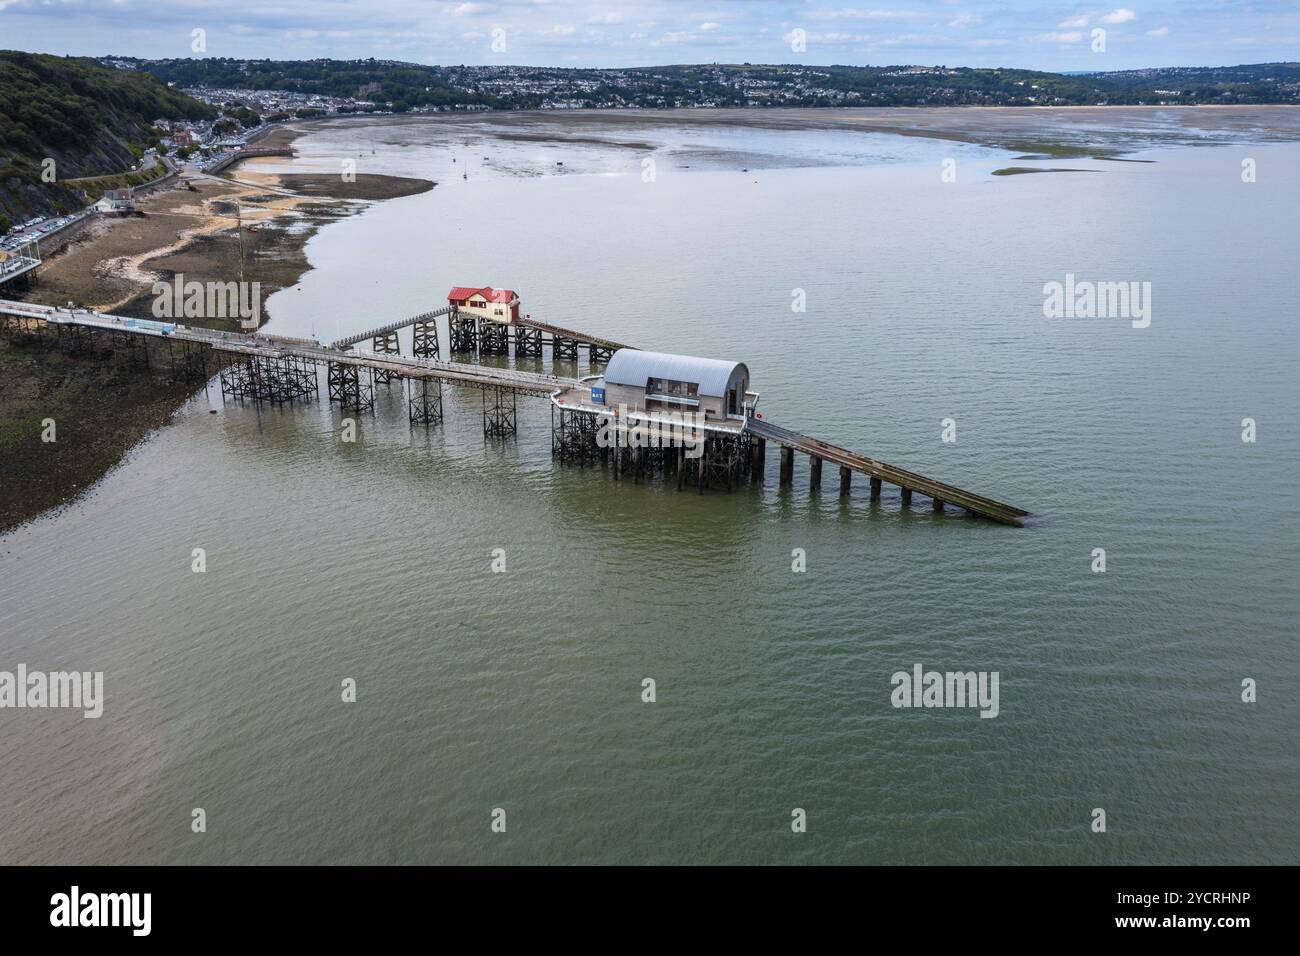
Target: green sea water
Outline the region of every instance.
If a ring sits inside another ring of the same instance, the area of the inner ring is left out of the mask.
[[[1243,143],[1141,152],[1146,164],[1069,161],[1094,172],[991,178],[1011,154],[937,141],[839,132],[661,129],[652,153],[592,142],[518,141],[473,124],[332,125],[299,141],[298,167],[432,177],[439,186],[325,227],[307,246],[315,270],[268,302],[272,331],[330,339],[438,306],[452,284],[509,286],[535,318],[651,348],[746,361],[768,420],[1033,511],[1025,530],[900,505],[894,488],[873,506],[864,479],[842,501],[833,472],[814,494],[801,458],[792,489],[779,489],[774,449],[762,484],[733,494],[684,492],[552,462],[547,401],[520,398],[517,440],[484,441],[479,391],[446,388],[444,425],[411,427],[400,386],[381,387],[354,444],[340,441],[341,413],[323,403],[279,407],[225,402],[211,385],[83,499],[0,539],[0,668],[104,671],[104,715],[96,721],[66,710],[0,710],[0,863],[1300,863],[1300,757],[1297,751],[1297,345],[1294,264],[1300,145]],[[1081,280],[1151,282],[1152,321],[1044,318],[1043,285],[1070,274]],[[891,706],[892,674],[924,669],[999,673],[999,714]],[[1242,680],[1257,681],[1258,702],[1242,703]],[[1258,161],[1257,182],[1240,179],[1245,157]],[[1106,810],[1107,832],[1092,832],[1094,808]],[[206,833],[191,831],[193,809],[206,811]]]

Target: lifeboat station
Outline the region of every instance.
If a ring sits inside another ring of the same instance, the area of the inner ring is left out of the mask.
[[[750,389],[749,369],[740,362],[626,348],[615,351],[602,374],[585,378],[576,385],[558,389],[552,396],[553,451],[559,459],[571,463],[612,465],[615,476],[675,478],[679,487],[733,487],[757,469],[761,474],[761,442],[755,443],[745,427],[755,413],[760,394]]]

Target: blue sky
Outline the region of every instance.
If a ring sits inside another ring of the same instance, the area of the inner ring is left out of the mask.
[[[207,55],[257,58],[374,57],[433,63],[623,66],[707,62],[898,64],[1013,66],[1057,71],[1123,69],[1145,66],[1214,65],[1300,59],[1300,0],[1176,0],[1128,6],[1049,0],[931,0],[870,4],[823,0],[642,0],[635,2],[572,0],[268,0],[260,4],[213,0],[0,0],[0,48],[78,55],[192,56],[192,30],[205,30]],[[1091,50],[1094,29],[1106,30],[1105,52]],[[801,30],[806,49],[793,49]]]

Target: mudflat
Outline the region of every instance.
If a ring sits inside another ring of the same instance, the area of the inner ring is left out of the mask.
[[[25,300],[51,305],[74,305],[136,317],[152,316],[153,285],[183,275],[188,282],[258,282],[263,297],[296,283],[310,267],[303,248],[320,225],[357,212],[363,203],[428,191],[434,185],[426,180],[365,174],[350,183],[337,176],[245,172],[236,166],[225,178],[187,171],[173,187],[140,199],[137,215],[97,220],[44,264]],[[0,533],[74,499],[118,463],[129,449],[166,422],[194,390],[194,385],[171,381],[165,350],[156,345],[148,368],[110,341],[66,343],[52,334],[0,326],[0,489]],[[273,130],[259,145],[286,145],[302,133],[298,128]],[[188,324],[234,329],[237,319],[185,319]],[[54,419],[56,441],[42,441],[48,419]]]
[[[649,110],[588,110],[436,114],[336,117],[305,121],[303,127],[343,123],[390,126],[414,123],[444,123],[491,128],[495,134],[517,139],[583,141],[631,149],[651,148],[627,134],[642,129],[715,126],[791,130],[852,130],[951,140],[1051,156],[1108,156],[1151,145],[1194,145],[1217,139],[1228,141],[1248,133],[1253,141],[1300,141],[1300,106],[1176,106],[749,108]]]

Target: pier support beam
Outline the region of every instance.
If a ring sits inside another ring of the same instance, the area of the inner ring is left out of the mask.
[[[150,369],[149,340],[147,336],[133,334],[129,332],[123,332],[120,337],[122,348],[122,353],[125,357],[126,365],[132,369]]]
[[[183,340],[176,349],[170,339],[168,345],[172,382],[195,383],[206,381],[208,377],[207,362],[207,346]]]
[[[810,455],[810,491],[819,491],[821,486],[822,470],[822,459],[814,455]]]
[[[440,359],[440,347],[436,319],[432,319],[425,321],[416,321],[413,326],[413,356],[436,359]]]
[[[792,483],[793,475],[793,462],[794,450],[791,446],[781,446],[780,459],[779,480],[780,486],[788,486]]]
[[[552,353],[553,359],[564,359],[576,361],[578,357],[578,340],[557,335],[552,337]]]
[[[483,410],[483,424],[485,437],[508,438],[517,434],[516,403],[516,392],[512,389],[502,388],[498,386],[487,386],[482,388]]]
[[[848,497],[851,492],[851,479],[852,473],[851,469],[846,466],[840,466],[839,471],[840,484],[839,485],[839,495],[842,497]]]
[[[498,355],[508,354],[509,348],[509,326],[488,320],[484,320],[480,322],[478,338],[478,349],[481,354]]]
[[[600,446],[598,439],[602,422],[595,415],[552,407],[552,455],[565,464],[575,463],[580,466],[593,465],[601,461],[608,461],[610,448]],[[617,466],[617,449],[615,449],[615,463]]]
[[[218,370],[223,398],[248,398],[257,401],[290,402],[313,395],[318,391],[317,368],[314,361],[290,355],[277,358],[263,355],[237,356],[226,353],[218,353]]]
[[[75,356],[88,356],[93,354],[95,349],[95,330],[90,327],[73,324],[66,325],[56,325],[56,337],[58,342],[65,347],[68,355]],[[170,351],[170,340],[168,343]]]
[[[327,377],[330,402],[337,402],[342,410],[364,411],[373,408],[373,384],[370,374],[370,369],[352,364],[329,362],[328,366]]]
[[[881,496],[882,480],[878,477],[872,476],[870,479],[870,502],[878,502]]]
[[[935,513],[944,511],[944,501],[939,498],[932,498],[932,509]]]
[[[449,316],[450,346],[451,353],[458,354],[473,353],[477,348],[477,322],[476,317],[470,314],[462,314],[458,312],[452,312]]]
[[[910,508],[912,501],[912,489],[904,487],[899,490],[901,490],[902,508]]]
[[[377,353],[400,355],[400,347],[397,332],[393,331],[379,336],[375,336],[373,340],[373,351]],[[373,374],[373,384],[386,384],[400,378],[396,373],[389,371],[376,369]]]
[[[589,355],[589,360],[591,364],[607,364],[612,356],[612,349],[595,343],[589,343],[588,347]]]
[[[440,379],[419,378],[421,379],[407,379],[409,389],[408,400],[409,419],[411,423],[430,425],[443,423],[442,384]]]
[[[519,326],[514,329],[515,343],[515,357],[542,357],[542,338],[540,329],[534,329],[523,326]]]
[[[766,440],[762,438],[753,438],[751,449],[752,460],[751,465],[751,481],[761,483],[765,476],[765,452]]]

